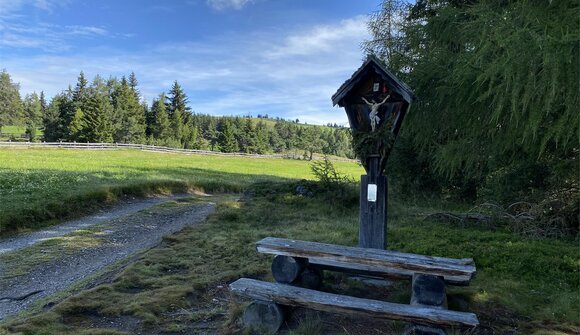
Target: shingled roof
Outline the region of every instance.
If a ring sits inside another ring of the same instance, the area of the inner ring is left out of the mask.
[[[388,83],[390,90],[400,95],[410,104],[415,97],[414,93],[411,90],[405,83],[400,80],[393,74],[385,68],[380,60],[373,55],[369,55],[366,60],[356,72],[351,77],[351,78],[344,82],[332,97],[333,106],[337,105],[343,107],[343,100],[356,86],[370,71],[373,71]]]

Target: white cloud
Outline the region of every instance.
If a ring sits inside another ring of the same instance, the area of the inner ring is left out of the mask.
[[[253,0],[207,0],[207,4],[213,8],[217,10],[222,10],[232,8],[238,10],[242,9],[245,6],[254,2]]]
[[[44,90],[48,98],[67,88],[68,84],[74,85],[81,69],[89,79],[98,74],[106,78],[110,75],[118,77],[129,74],[132,70],[136,73],[142,95],[149,101],[170,88],[173,81],[177,80],[188,94],[191,106],[195,112],[217,115],[228,115],[265,114],[320,124],[333,123],[346,124],[346,116],[343,110],[331,107],[331,96],[338,88],[361,64],[363,57],[359,44],[368,36],[361,16],[332,25],[316,26],[305,29],[280,33],[272,31],[241,35],[223,35],[210,41],[198,42],[168,43],[148,48],[147,52],[112,49],[93,49],[74,54],[68,53],[29,57],[25,59],[4,57],[1,61],[15,82],[21,83],[21,94]],[[98,35],[107,32],[96,29],[78,29]],[[320,41],[325,47],[316,47],[312,41]],[[300,46],[300,41],[306,41],[307,46]]]
[[[67,6],[70,2],[70,0],[0,0],[0,18],[8,16],[19,10],[24,6],[28,5],[32,6],[37,9],[51,12],[54,8]]]
[[[341,21],[339,25],[319,25],[298,34],[288,36],[283,45],[278,46],[267,52],[267,56],[272,58],[292,56],[298,55],[303,56],[324,52],[328,52],[334,50],[338,50],[344,43],[367,35],[366,23],[366,19],[363,15],[354,18]]]
[[[70,49],[71,41],[74,38],[87,38],[108,36],[109,34],[107,30],[101,27],[73,25],[75,26],[64,26],[42,23],[34,25],[15,22],[9,23],[5,22],[1,24],[3,29],[0,32],[0,50],[2,47],[15,48],[32,48],[50,52],[56,52]]]

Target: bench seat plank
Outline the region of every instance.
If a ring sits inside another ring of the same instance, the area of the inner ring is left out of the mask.
[[[433,325],[449,327],[476,327],[479,323],[476,314],[424,307],[399,304],[340,295],[302,288],[283,284],[266,282],[252,279],[242,278],[230,284],[231,291],[236,294],[257,300],[274,302],[283,305],[303,307],[326,312],[339,313],[355,316],[367,316],[378,318],[385,318],[427,325]]]
[[[342,269],[390,277],[411,278],[414,273],[422,273],[444,277],[445,283],[459,285],[467,285],[476,273],[476,269],[472,259],[457,259],[420,255],[386,250],[352,247],[314,242],[268,237],[256,243],[257,251],[261,253],[307,258],[311,264],[332,269]]]

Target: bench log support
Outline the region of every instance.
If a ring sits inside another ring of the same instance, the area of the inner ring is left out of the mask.
[[[354,316],[361,316],[397,320],[426,325],[449,327],[474,327],[480,324],[475,314],[452,311],[420,306],[413,306],[359,298],[334,294],[287,285],[260,281],[252,279],[242,278],[230,284],[230,288],[233,293],[260,301],[273,302],[281,305],[302,307],[327,312],[344,314]]]

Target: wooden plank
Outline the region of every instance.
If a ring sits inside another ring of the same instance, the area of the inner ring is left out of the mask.
[[[252,279],[242,278],[231,284],[230,289],[235,294],[262,301],[271,301],[282,305],[297,306],[327,312],[345,314],[355,316],[363,316],[379,318],[385,318],[422,324],[450,327],[476,327],[479,323],[476,315],[472,313],[459,312],[419,306],[413,306],[359,298],[328,293],[276,283],[264,282]]]
[[[257,251],[263,253],[308,258],[311,264],[361,271],[383,273],[387,276],[391,275],[411,278],[414,272],[443,276],[447,283],[465,285],[472,279],[476,272],[472,259],[455,259],[429,256],[375,249],[369,249],[336,245],[314,242],[267,237],[257,243]]]

